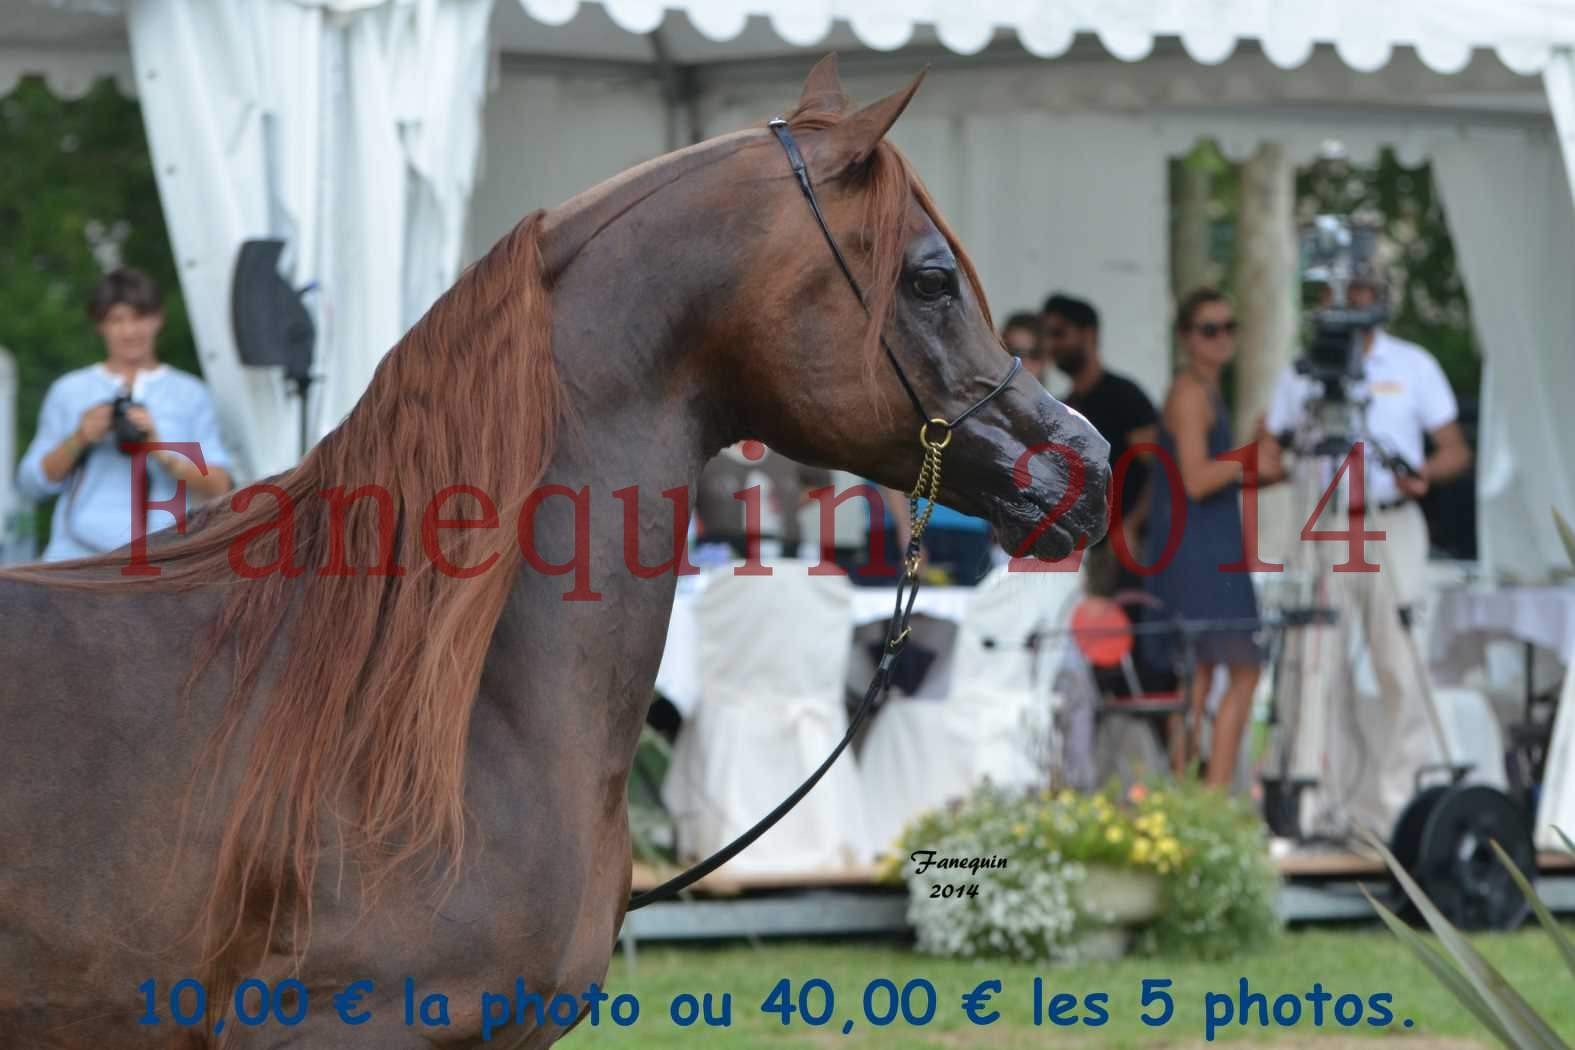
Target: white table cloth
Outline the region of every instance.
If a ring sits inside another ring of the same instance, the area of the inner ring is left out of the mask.
[[[1575,663],[1575,585],[1501,587],[1491,590],[1476,587],[1455,588],[1439,592],[1430,630],[1430,653],[1436,673],[1442,678],[1459,677],[1484,660],[1486,642],[1499,637],[1525,642],[1555,654],[1566,669],[1564,685],[1555,717],[1535,824],[1535,840],[1540,849],[1558,849],[1562,846],[1552,828],[1557,826],[1575,838],[1575,675],[1567,672]]]
[[[1498,637],[1530,643],[1555,655],[1566,667],[1575,662],[1575,585],[1497,587],[1492,589],[1471,585],[1438,591],[1430,629],[1430,663],[1438,677],[1455,681],[1483,661],[1486,643]]]

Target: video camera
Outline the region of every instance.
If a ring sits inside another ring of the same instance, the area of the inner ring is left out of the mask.
[[[1294,363],[1297,371],[1319,383],[1320,393],[1306,408],[1316,427],[1316,446],[1305,451],[1317,455],[1344,455],[1364,432],[1362,413],[1364,406],[1356,391],[1363,376],[1363,334],[1383,323],[1389,315],[1371,259],[1376,249],[1377,230],[1325,214],[1302,231],[1301,246],[1303,282],[1320,288],[1320,304],[1308,314],[1304,354]],[[1356,307],[1349,303],[1348,290],[1354,285],[1371,290],[1371,302]]]
[[[1364,334],[1389,319],[1384,282],[1375,264],[1378,228],[1325,214],[1301,232],[1302,284],[1320,289],[1319,305],[1308,313],[1304,354],[1295,362],[1296,371],[1317,381],[1321,392],[1305,406],[1312,427],[1307,433],[1280,436],[1303,455],[1344,457],[1359,440],[1374,460],[1395,473],[1415,477],[1416,469],[1368,434],[1365,424],[1366,402],[1359,387],[1363,377]],[[1362,289],[1364,302],[1359,307],[1349,303],[1351,289]]]

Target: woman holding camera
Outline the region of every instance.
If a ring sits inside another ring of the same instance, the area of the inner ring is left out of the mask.
[[[1207,287],[1187,295],[1178,307],[1177,328],[1182,360],[1161,412],[1160,445],[1171,462],[1152,472],[1145,566],[1163,565],[1145,580],[1145,590],[1164,606],[1150,621],[1253,621],[1259,616],[1253,582],[1247,571],[1228,571],[1223,567],[1245,562],[1240,494],[1246,467],[1240,458],[1221,458],[1234,449],[1229,416],[1220,389],[1221,372],[1236,353],[1234,310],[1223,295]],[[1228,685],[1215,714],[1205,781],[1211,786],[1228,789],[1234,776],[1239,748],[1265,657],[1250,627],[1202,631],[1193,638],[1194,676],[1188,688],[1190,734],[1177,716],[1171,720],[1172,765],[1178,774],[1192,760],[1217,666],[1228,668]],[[1148,664],[1164,671],[1179,666],[1181,640],[1173,632],[1145,635],[1140,652]],[[1253,461],[1258,486],[1284,479],[1279,456],[1267,450]]]
[[[175,523],[169,511],[146,512],[147,503],[171,499],[183,481],[188,498],[199,502],[230,489],[229,463],[208,393],[200,379],[158,362],[155,342],[164,321],[161,292],[152,278],[136,270],[119,269],[102,278],[87,307],[107,352],[103,362],[68,373],[52,384],[41,407],[38,431],[19,465],[18,488],[35,501],[58,495],[45,561],[85,557],[123,547],[139,532],[147,534]],[[206,473],[192,460],[169,450],[148,453],[142,486],[136,486],[132,455],[138,442],[191,442],[199,445]],[[133,525],[140,509],[145,518],[140,528]]]

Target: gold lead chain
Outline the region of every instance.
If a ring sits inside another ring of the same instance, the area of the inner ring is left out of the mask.
[[[916,482],[909,494],[911,527],[905,569],[910,578],[917,578],[920,542],[929,522],[939,492],[941,480],[942,453],[951,440],[952,434],[944,419],[933,419],[920,426],[920,440],[924,450],[924,459]],[[938,439],[930,437],[929,429],[933,424],[944,429],[944,436]],[[927,502],[921,515],[917,506],[921,497]]]

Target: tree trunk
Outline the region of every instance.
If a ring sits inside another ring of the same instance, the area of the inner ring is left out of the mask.
[[[1211,282],[1211,271],[1209,253],[1209,207],[1213,177],[1208,167],[1189,158],[1181,159],[1176,165],[1175,194],[1173,200],[1173,227],[1171,243],[1171,271],[1173,296],[1178,300],[1194,289]]]
[[[1235,372],[1235,435],[1238,446],[1252,439],[1258,419],[1265,413],[1278,376],[1296,355],[1298,295],[1296,231],[1294,225],[1294,170],[1282,145],[1264,142],[1242,168],[1240,212],[1236,254],[1235,307],[1240,326]],[[1260,543],[1264,557],[1274,561],[1286,530],[1286,492],[1270,490],[1263,494],[1260,512]]]

